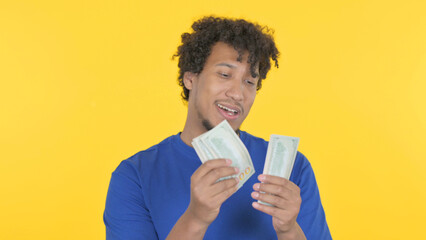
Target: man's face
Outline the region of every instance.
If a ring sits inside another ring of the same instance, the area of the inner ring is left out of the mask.
[[[237,130],[247,116],[255,99],[257,83],[259,78],[258,69],[256,70],[257,76],[253,77],[250,71],[250,65],[247,61],[248,55],[247,51],[242,57],[242,61],[237,61],[238,53],[232,46],[222,42],[218,42],[212,48],[210,56],[206,60],[204,67],[201,73],[196,74],[187,72],[184,77],[184,81],[185,85],[190,91],[188,102],[188,117],[194,130],[201,133],[212,128],[225,119],[229,122],[233,129]]]

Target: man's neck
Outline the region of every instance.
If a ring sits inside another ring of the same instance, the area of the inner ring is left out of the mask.
[[[180,136],[183,142],[189,146],[192,147],[192,140],[202,134],[208,131],[200,124],[200,120],[199,119],[195,119],[188,114],[184,127],[184,128]]]
[[[191,147],[193,147],[192,144],[192,140],[196,137],[207,131],[203,131],[205,132],[195,130],[195,129],[188,127],[188,124],[185,124],[185,126],[181,134],[180,135],[181,138],[184,143]]]

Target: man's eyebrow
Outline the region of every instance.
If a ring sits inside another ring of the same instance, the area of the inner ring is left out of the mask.
[[[237,66],[227,63],[221,63],[214,65],[217,66],[225,66],[230,68],[233,69],[233,68],[237,68]],[[251,76],[255,78],[259,76],[259,73],[254,73],[256,74],[253,75]]]
[[[231,68],[236,68],[236,66],[228,63],[218,63],[220,64],[216,64],[216,66],[223,66]]]

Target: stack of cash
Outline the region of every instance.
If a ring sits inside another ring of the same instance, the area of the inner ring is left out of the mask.
[[[231,166],[236,167],[240,170],[238,174],[231,176],[219,179],[219,181],[237,176],[239,180],[238,189],[255,173],[255,170],[250,156],[245,146],[238,136],[226,120],[224,120],[214,128],[207,132],[193,139],[192,144],[197,154],[203,163],[209,160],[221,158],[230,159],[232,162]]]
[[[278,135],[271,135],[267,151],[263,174],[271,175],[289,179],[292,171],[295,159],[297,154],[297,150],[299,142],[299,138],[295,137],[291,137]],[[258,201],[259,203],[271,206],[273,205],[260,201]]]
[[[297,154],[297,150],[299,142],[299,138],[295,137],[291,137],[272,134],[269,143],[267,151],[263,174],[271,175],[289,179],[292,171],[294,162]]]

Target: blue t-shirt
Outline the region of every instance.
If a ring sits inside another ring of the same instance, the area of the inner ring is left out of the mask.
[[[183,142],[178,134],[165,139],[160,143],[123,161],[112,174],[106,201],[106,205],[104,213],[104,221],[106,228],[106,236],[107,240],[124,239],[128,240],[139,239],[165,239],[177,221],[187,208],[190,201],[190,179],[195,170],[202,164],[194,149]],[[253,208],[251,204],[254,200],[251,196],[254,184],[258,182],[257,177],[263,170],[268,143],[262,139],[253,136],[241,130],[240,137],[247,148],[254,164],[255,174],[235,193],[222,204],[219,215],[211,224],[207,230],[204,239],[278,239],[272,224],[272,217]],[[299,186],[302,201],[297,221],[308,239],[331,239],[314,174],[311,166],[305,156],[298,152],[294,165],[290,180]]]

